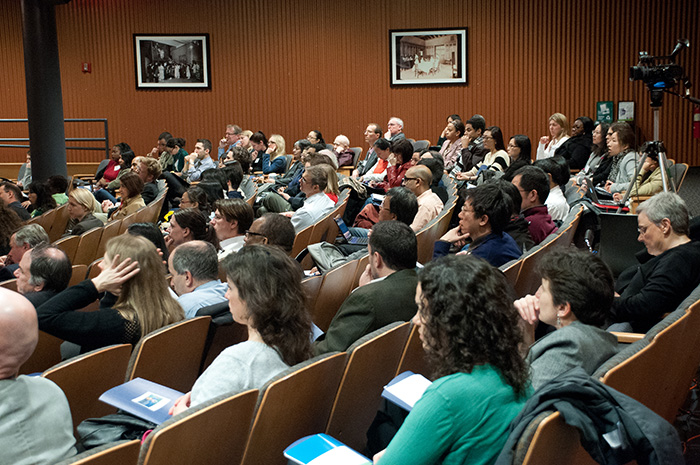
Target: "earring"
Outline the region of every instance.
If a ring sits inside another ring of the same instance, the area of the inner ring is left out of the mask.
[[[557,317],[556,326],[559,328],[561,328],[561,320],[558,314]]]

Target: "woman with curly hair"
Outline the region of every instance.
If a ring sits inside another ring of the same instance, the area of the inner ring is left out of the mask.
[[[22,221],[15,212],[15,211],[5,205],[4,202],[0,201],[0,255],[7,255],[10,250],[10,238],[13,233],[22,226]]]
[[[416,404],[387,448],[374,457],[379,464],[492,463],[500,452],[507,437],[509,423],[519,413],[532,391],[528,379],[528,369],[519,351],[522,336],[518,323],[518,314],[513,305],[513,297],[502,273],[474,256],[450,256],[430,263],[420,272],[416,295],[418,311],[412,322],[418,327],[423,346],[434,370],[434,381]]]
[[[280,249],[259,245],[251,245],[243,248],[238,252],[227,256],[221,264],[226,272],[229,289],[226,294],[234,321],[247,327],[248,340],[225,349],[196,381],[191,391],[180,398],[171,409],[172,415],[222,394],[260,388],[269,380],[287,368],[308,359],[312,355],[311,340],[311,319],[305,305],[306,299],[301,283],[301,274],[297,264]]]

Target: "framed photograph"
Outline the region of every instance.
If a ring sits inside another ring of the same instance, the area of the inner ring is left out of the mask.
[[[134,34],[136,89],[211,89],[209,38],[209,34],[161,35]]]
[[[455,28],[451,29],[413,30],[390,30],[390,45],[391,85],[460,84],[467,84],[467,28]]]

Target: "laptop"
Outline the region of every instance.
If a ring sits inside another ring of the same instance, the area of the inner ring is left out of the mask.
[[[585,177],[585,180],[587,188],[587,195],[594,204],[603,210],[608,211],[616,211],[621,206],[623,207],[621,211],[624,212],[629,212],[629,208],[616,201],[612,200],[600,199],[597,192],[600,192],[602,196],[603,194],[609,197],[610,193],[598,187],[593,187],[593,182],[591,177]]]
[[[350,244],[363,245],[367,245],[370,237],[358,237],[354,236],[350,233],[349,229],[342,219],[343,218],[334,218],[334,219],[338,226],[341,233],[346,240]]]

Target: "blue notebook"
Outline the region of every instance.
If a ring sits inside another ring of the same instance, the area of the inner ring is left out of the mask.
[[[125,411],[140,418],[159,424],[170,418],[169,411],[175,402],[183,393],[141,378],[136,378],[132,380],[107,391],[100,396],[99,400]]]
[[[303,465],[311,464],[316,465],[360,465],[371,464],[372,461],[348,447],[341,442],[325,434],[315,434],[298,440],[284,450],[284,456],[296,464]]]

